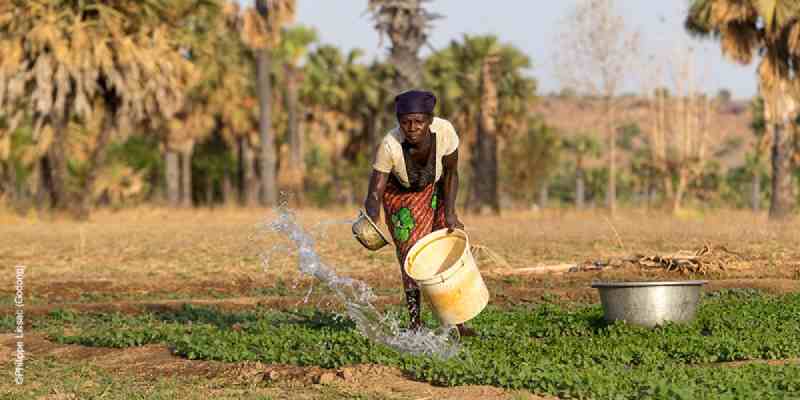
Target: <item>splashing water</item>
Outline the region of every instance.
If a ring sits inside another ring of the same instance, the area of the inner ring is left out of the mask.
[[[398,351],[418,355],[432,356],[447,359],[459,354],[460,346],[453,338],[457,330],[452,326],[446,326],[436,330],[424,328],[413,330],[401,328],[399,319],[388,315],[382,315],[372,303],[376,297],[369,286],[361,281],[339,276],[321,260],[315,249],[315,243],[311,236],[299,226],[294,215],[284,203],[276,209],[279,218],[266,225],[267,229],[287,236],[297,246],[299,269],[301,273],[314,277],[334,291],[345,306],[348,317],[355,322],[358,331],[371,340],[388,346]]]

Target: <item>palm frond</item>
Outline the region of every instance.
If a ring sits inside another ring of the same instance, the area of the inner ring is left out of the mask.
[[[800,22],[794,21],[787,30],[787,40],[786,40],[788,51],[793,57],[800,58]]]
[[[752,1],[748,0],[717,0],[712,2],[711,12],[709,16],[711,26],[720,27],[733,23],[748,23],[753,22],[758,18],[759,14]],[[756,1],[755,3],[764,3]]]
[[[749,64],[752,60],[753,54],[759,45],[759,38],[757,30],[751,25],[746,23],[733,22],[720,27],[721,36],[721,45],[723,54],[736,62],[743,64]]]
[[[693,36],[704,37],[710,35],[715,30],[711,23],[712,7],[712,0],[694,0],[690,5],[688,14],[684,24],[686,30]]]

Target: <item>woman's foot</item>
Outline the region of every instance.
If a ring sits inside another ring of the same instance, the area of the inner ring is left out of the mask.
[[[414,331],[419,330],[422,326],[420,305],[421,295],[420,291],[418,289],[414,290],[405,290],[406,300],[409,313],[410,319],[409,329]]]
[[[458,330],[460,337],[472,337],[477,335],[476,331],[473,329],[468,327],[464,324],[457,324],[456,326]]]
[[[422,327],[421,321],[415,321],[411,320],[413,321],[409,324],[409,330],[412,331],[419,331]]]

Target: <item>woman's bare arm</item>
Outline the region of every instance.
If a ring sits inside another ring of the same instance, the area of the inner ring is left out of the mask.
[[[458,172],[457,168],[458,162],[458,151],[457,148],[454,152],[443,157],[443,190],[443,201],[445,209],[445,222],[450,232],[455,228],[463,229],[464,225],[459,220],[456,213],[456,198],[458,191]]]
[[[388,181],[389,174],[382,172],[373,169],[369,184],[367,196],[365,200],[364,207],[367,214],[373,221],[377,223],[380,216],[380,211],[386,185]]]

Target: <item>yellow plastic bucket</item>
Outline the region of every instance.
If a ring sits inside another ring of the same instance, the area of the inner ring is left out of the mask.
[[[452,325],[465,322],[477,316],[488,304],[489,293],[472,255],[467,235],[463,230],[457,229],[447,235],[447,229],[441,229],[424,236],[409,250],[403,267],[407,274],[419,284],[422,292],[430,302],[434,312],[442,323]]]

